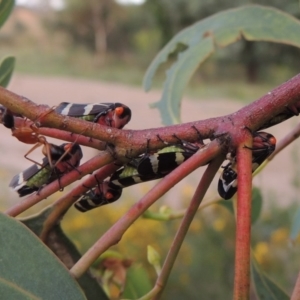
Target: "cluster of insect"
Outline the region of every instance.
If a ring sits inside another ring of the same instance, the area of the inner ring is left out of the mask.
[[[12,135],[22,142],[35,145],[24,156],[35,163],[32,166],[14,177],[9,185],[22,197],[41,190],[45,186],[55,180],[59,180],[65,174],[73,170],[77,170],[82,156],[81,147],[76,143],[64,143],[59,146],[47,142],[46,137],[39,135],[39,130],[34,121],[30,127],[15,127],[15,118],[23,116],[13,114],[7,108],[1,107],[2,124],[12,131]],[[148,151],[118,169],[107,180],[100,182],[80,197],[74,205],[80,212],[85,212],[97,207],[116,201],[121,197],[122,189],[139,183],[162,178],[171,172],[198,151],[204,145],[199,133],[199,142],[191,143],[178,139],[177,144],[168,144],[163,148],[155,152]],[[64,102],[53,108],[57,113],[86,120],[110,127],[121,129],[131,120],[131,109],[125,105],[120,103],[76,104]],[[253,139],[252,154],[252,171],[254,172],[275,149],[276,141],[275,137],[268,133],[260,131],[253,133]],[[223,167],[218,186],[219,195],[226,200],[232,198],[237,190],[237,172],[235,154],[227,157],[229,163]],[[30,159],[28,155],[39,146],[42,146],[43,160],[39,163]]]

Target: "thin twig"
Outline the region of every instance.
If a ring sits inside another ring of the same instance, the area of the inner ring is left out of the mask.
[[[287,134],[286,134],[284,138],[279,141],[281,142],[277,143],[275,151],[269,156],[267,160],[270,161],[280,152],[300,136],[300,123],[299,123]]]
[[[237,206],[236,239],[235,269],[234,288],[234,300],[249,299],[250,285],[250,248],[251,226],[251,206],[252,184],[252,152],[243,146],[252,147],[252,138],[250,134],[245,131],[244,134],[244,139],[241,137],[239,146],[237,150],[237,172],[238,176],[237,178],[239,187],[237,193]]]
[[[160,221],[168,221],[177,219],[181,219],[186,213],[186,209],[181,209],[183,210],[176,211],[172,211],[164,213],[158,212],[153,212],[147,211],[143,214],[143,218],[148,219]],[[212,205],[217,204],[225,200],[219,197],[221,196],[217,196],[212,199],[207,201],[206,203],[202,203],[202,205],[197,209],[197,213],[198,212]]]
[[[112,163],[103,167],[90,176],[83,182],[66,194],[59,199],[52,205],[51,204],[52,209],[50,213],[44,223],[43,228],[40,234],[41,240],[45,241],[47,237],[48,232],[52,229],[63,216],[72,205],[72,204],[76,202],[79,197],[90,188],[94,187],[97,183],[102,181],[108,176],[114,172],[119,167]]]
[[[211,162],[204,173],[201,179],[183,219],[182,220],[179,228],[176,234],[167,256],[162,268],[161,272],[157,279],[154,290],[157,286],[159,293],[156,295],[152,295],[148,299],[159,299],[160,296],[166,284],[176,259],[182,244],[187,233],[190,225],[197,211],[199,206],[207,191],[215,175],[223,161],[225,157],[219,156]],[[140,299],[147,299],[146,295],[145,298],[143,297]]]

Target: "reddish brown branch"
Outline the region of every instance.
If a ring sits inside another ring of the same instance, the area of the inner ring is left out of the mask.
[[[192,124],[197,127],[204,139],[226,133],[231,133],[233,140],[233,145],[236,146],[235,135],[234,133],[242,129],[246,126],[255,131],[273,117],[284,110],[286,106],[299,101],[300,89],[300,74],[284,83],[256,101],[248,105],[236,112],[229,115],[177,125],[161,128],[141,130],[120,130],[61,115],[54,112],[48,114],[39,121],[43,126],[56,128],[80,134],[84,131],[84,135],[98,139],[116,145],[116,153],[120,158],[125,156],[128,146],[129,139],[133,156],[146,151],[147,139],[151,140],[149,147],[153,150],[163,147],[164,145],[157,137],[158,134],[163,140],[171,143],[178,142],[173,136],[174,131],[178,137],[187,141],[194,142],[198,140],[198,133],[192,128]],[[13,93],[3,88],[0,88],[0,103],[7,107],[14,112],[25,116],[32,120],[36,120],[41,114],[49,109],[42,106],[37,106],[32,102]]]
[[[252,178],[252,151],[245,147],[244,146],[252,147],[252,137],[249,132],[245,131],[244,138],[240,140],[239,146],[237,150],[237,171],[238,175],[237,179],[238,181],[237,204],[236,246],[235,265],[234,294],[234,300],[243,299],[248,299],[250,288],[250,248],[251,226],[251,212]]]
[[[98,140],[92,139],[83,135],[79,134],[74,134],[67,131],[60,130],[51,128],[38,128],[38,132],[39,134],[69,142],[75,142],[81,145],[94,148],[100,150],[105,150],[107,144]],[[33,125],[32,121],[25,120],[21,118],[15,117],[14,120],[14,126],[17,128],[23,127],[21,128],[27,127],[30,131],[30,125]]]

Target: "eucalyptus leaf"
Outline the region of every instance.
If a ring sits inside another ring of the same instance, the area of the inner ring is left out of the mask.
[[[54,252],[61,261],[65,264],[68,269],[72,267],[81,257],[81,254],[71,240],[66,236],[61,228],[60,224],[56,224],[48,234],[46,241],[47,246]],[[94,277],[89,273],[91,272],[87,272],[78,279],[79,284],[83,290],[86,296],[90,300],[106,300],[108,299],[102,288]],[[45,222],[53,210],[53,206],[49,206],[37,214],[22,220],[23,223],[38,236],[40,235],[44,227]]]
[[[147,273],[146,269],[140,266],[133,266],[127,270],[127,277],[125,289],[123,294],[123,298],[130,299],[136,299],[141,297],[146,294],[150,291],[152,287],[151,282]]]
[[[31,231],[18,221],[3,214],[0,214],[0,224],[1,228],[0,239],[0,259],[1,263],[0,274],[1,283],[5,282],[10,283],[10,287],[14,290],[14,294],[23,291],[32,296],[32,299],[38,298],[44,300],[61,299],[62,294],[65,300],[86,299],[80,287],[64,266],[53,254]],[[15,298],[5,297],[2,299],[17,299]]]
[[[300,231],[300,207],[298,207],[293,218],[291,226],[290,238],[293,242],[298,236]]]
[[[216,47],[225,47],[243,38],[250,41],[266,41],[287,44],[300,47],[300,21],[294,17],[277,9],[258,5],[250,5],[221,12],[204,19],[181,31],[159,52],[148,68],[144,78],[143,87],[147,92],[151,87],[153,78],[161,65],[168,61],[169,57],[174,55],[174,53],[179,53],[176,60],[167,72],[166,82],[165,80],[163,94],[159,102],[152,105],[159,108],[163,119],[163,123],[167,125],[180,122],[180,105],[184,89],[197,68],[208,57],[215,51]]]
[[[252,200],[251,219],[251,223],[252,225],[256,222],[260,215],[262,208],[263,199],[262,196],[261,192],[259,188],[253,187],[252,192]],[[220,201],[219,200],[218,205],[225,207],[232,213],[234,213],[233,204],[233,202],[231,201],[225,200],[227,201]]]
[[[252,192],[252,204],[251,217],[251,221],[252,225],[256,222],[260,215],[262,209],[262,205],[263,201],[261,190],[259,188],[253,187]]]
[[[24,300],[38,300],[41,298],[36,297],[32,294],[24,290],[17,286],[12,283],[2,279],[0,279],[0,287],[1,295],[2,299],[11,300],[9,299],[15,300],[13,299]]]
[[[2,26],[7,19],[11,12],[14,6],[14,0],[1,0],[0,3],[0,27]]]
[[[251,270],[252,278],[255,288],[258,299],[265,300],[289,300],[290,298],[285,291],[284,291],[260,269],[257,262],[252,254],[251,259]]]
[[[10,80],[14,69],[15,63],[15,58],[11,56],[6,58],[1,62],[0,69],[0,86],[4,87],[8,87],[7,86]]]

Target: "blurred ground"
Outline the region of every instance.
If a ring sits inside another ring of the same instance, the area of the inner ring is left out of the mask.
[[[145,93],[142,88],[129,87],[124,85],[93,81],[89,81],[67,78],[15,75],[8,88],[15,93],[22,95],[38,103],[45,104],[52,106],[64,101],[77,103],[110,102],[121,102],[129,106],[132,110],[133,115],[130,123],[127,127],[133,129],[142,129],[162,126],[158,110],[149,108],[149,104],[158,100],[161,93],[157,91]],[[299,158],[291,152],[293,146],[291,146],[282,153],[255,179],[255,183],[264,187],[264,194],[271,201],[279,200],[281,204],[289,204],[296,193],[292,185],[293,176],[297,173],[297,165]],[[21,143],[11,136],[10,132],[3,127],[1,132],[0,149],[0,164],[2,168],[1,175],[2,182],[1,186],[3,194],[7,196],[9,202],[20,201],[14,192],[5,192],[12,177],[32,164],[22,157],[31,147]],[[185,122],[219,116],[233,112],[241,108],[243,104],[229,99],[185,99],[182,106],[182,120]],[[187,183],[189,187],[196,185],[200,174],[198,170],[192,176],[166,197],[169,203],[174,203],[179,195],[189,193],[190,189],[183,185]],[[268,131],[275,135],[278,140],[296,124],[297,118],[292,119]],[[88,150],[84,153],[86,159],[95,153],[95,150]],[[211,197],[216,191],[216,181],[210,192]],[[132,187],[126,193],[133,194]],[[140,187],[135,187],[140,189],[138,193],[143,193]]]

